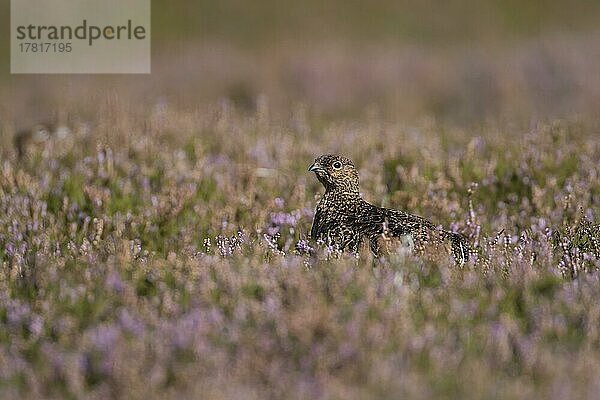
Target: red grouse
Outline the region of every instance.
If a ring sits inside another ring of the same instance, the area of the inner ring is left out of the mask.
[[[388,244],[395,239],[415,243],[415,249],[423,249],[429,244],[443,247],[453,255],[457,264],[462,265],[469,259],[469,244],[463,235],[438,228],[431,222],[421,217],[402,211],[378,207],[367,202],[361,198],[359,190],[359,176],[351,159],[336,155],[323,155],[316,159],[309,169],[325,187],[325,193],[318,203],[311,230],[311,238],[343,251],[358,252],[361,243],[368,239],[370,248],[375,256],[380,256],[389,248]]]

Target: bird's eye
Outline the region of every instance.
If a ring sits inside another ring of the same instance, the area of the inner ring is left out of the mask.
[[[341,169],[342,165],[343,164],[339,161],[337,161],[332,164],[332,165],[335,170],[337,170]]]

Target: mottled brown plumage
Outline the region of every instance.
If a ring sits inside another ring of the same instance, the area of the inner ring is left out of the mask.
[[[353,162],[347,158],[335,155],[325,155],[318,157],[308,171],[313,171],[325,188],[325,193],[318,203],[311,231],[312,240],[320,241],[344,251],[358,252],[361,243],[367,239],[371,250],[376,257],[389,252],[390,243],[400,240],[406,245],[413,243],[416,250],[423,249],[431,245],[447,249],[454,257],[458,264],[462,264],[468,260],[469,246],[466,238],[462,235],[438,228],[431,222],[421,217],[401,211],[378,207],[367,202],[361,198],[359,190],[359,177]]]

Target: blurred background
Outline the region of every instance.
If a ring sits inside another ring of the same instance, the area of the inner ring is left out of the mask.
[[[433,119],[460,126],[493,122],[525,127],[539,119],[576,118],[594,125],[600,102],[600,1],[582,0],[378,1],[332,0],[325,2],[313,0],[299,2],[268,0],[250,2],[239,0],[200,1],[195,2],[154,0],[152,4],[152,75],[143,76],[85,76],[9,75],[9,1],[0,4],[3,34],[0,43],[0,118],[11,127],[34,123],[45,115],[59,111],[92,118],[99,103],[116,97],[133,107],[152,107],[163,104],[190,111],[224,101],[242,112],[254,112],[261,102],[268,104],[271,113],[286,118],[300,108],[314,118],[355,118],[375,113],[381,117],[415,123],[424,119]]]

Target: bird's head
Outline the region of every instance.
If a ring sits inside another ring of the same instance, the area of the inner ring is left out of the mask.
[[[314,163],[309,167],[309,171],[314,172],[318,180],[323,184],[327,191],[337,191],[349,194],[354,194],[358,195],[359,191],[359,177],[355,167],[352,161],[345,157],[337,155],[322,155],[316,159]]]

